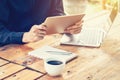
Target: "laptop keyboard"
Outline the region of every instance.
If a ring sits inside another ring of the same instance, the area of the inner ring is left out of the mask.
[[[61,42],[61,44],[73,45],[84,46],[99,47],[105,35],[104,31],[102,30],[104,29],[98,28],[86,28],[82,29],[82,30],[79,34],[69,35],[71,34],[67,35],[69,34],[64,34],[60,42]]]
[[[79,36],[79,40],[78,41],[79,45],[82,44],[80,45],[91,46],[95,46],[100,45],[100,44],[102,41],[103,35],[104,33],[102,29],[95,28],[93,29],[83,29],[80,34]]]

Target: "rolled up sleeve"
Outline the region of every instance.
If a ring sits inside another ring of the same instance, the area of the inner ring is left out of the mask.
[[[22,40],[24,32],[12,32],[8,30],[3,27],[2,26],[4,25],[0,25],[0,46],[7,44],[22,44],[23,43]]]

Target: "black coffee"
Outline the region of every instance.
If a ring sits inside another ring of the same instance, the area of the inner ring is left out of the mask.
[[[49,61],[46,63],[54,65],[59,65],[63,63],[60,61],[54,60],[50,60],[52,61]]]

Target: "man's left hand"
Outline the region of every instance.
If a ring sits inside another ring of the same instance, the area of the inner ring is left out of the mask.
[[[77,22],[76,24],[65,29],[64,32],[65,33],[75,34],[80,33],[81,29],[82,29],[82,25],[83,21],[79,21],[81,22]]]

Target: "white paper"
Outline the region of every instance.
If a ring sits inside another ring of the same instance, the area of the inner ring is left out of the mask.
[[[66,51],[60,49],[54,48],[50,46],[44,46],[40,48],[39,48],[28,53],[29,55],[42,59],[44,59],[52,57],[52,58],[54,57],[57,58],[55,57],[60,58],[64,61],[67,62],[76,57],[77,57],[77,54]],[[49,51],[52,52],[53,50],[53,53],[49,53]],[[57,53],[58,51],[59,53]],[[60,52],[61,52],[62,53],[60,53]],[[63,54],[64,53],[66,54]]]

